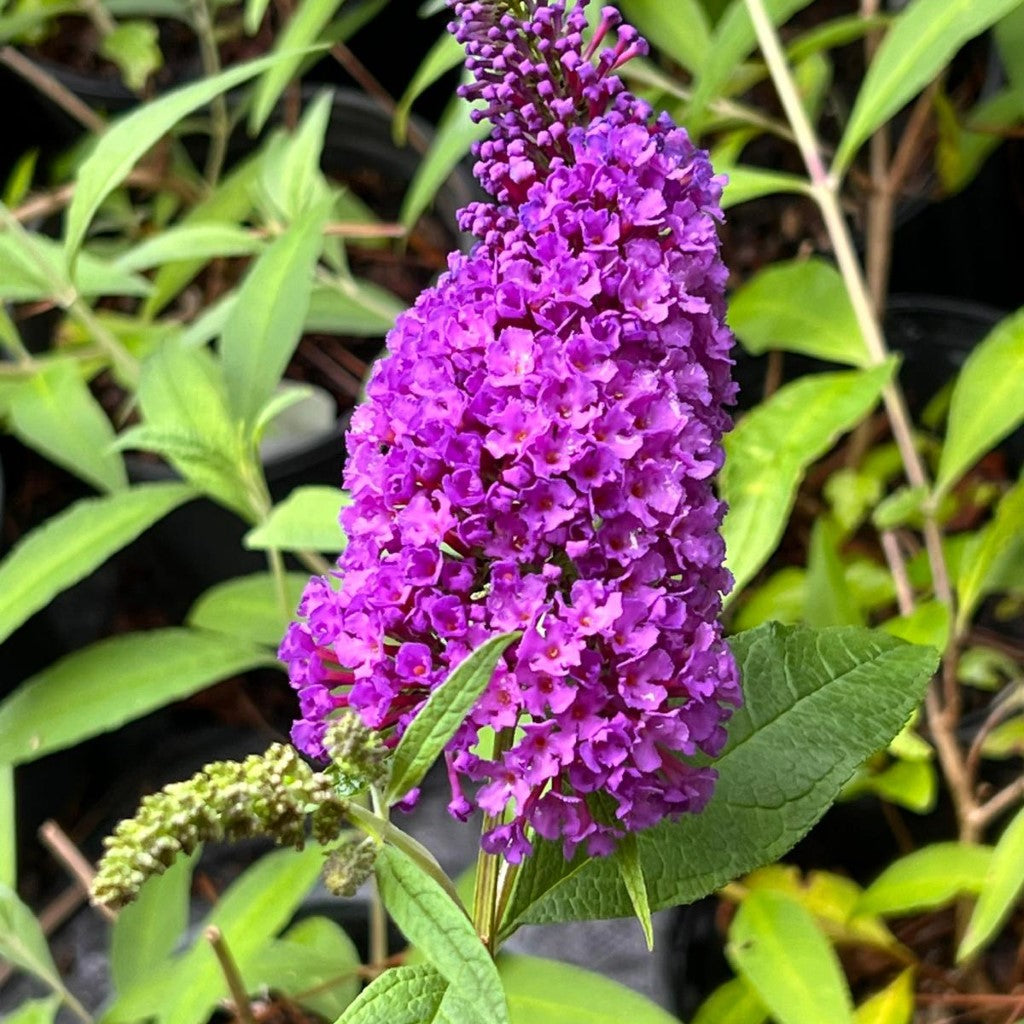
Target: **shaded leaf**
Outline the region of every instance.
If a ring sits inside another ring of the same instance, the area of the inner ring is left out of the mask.
[[[719,986],[701,1005],[691,1024],[764,1024],[768,1019],[768,1013],[763,1004],[743,978],[734,978]]]
[[[0,883],[0,959],[5,960],[14,967],[28,972],[43,981],[56,991],[60,991],[62,986],[57,968],[52,958],[41,926],[31,911],[8,885]]]
[[[627,21],[634,26],[663,53],[692,73],[698,71],[707,57],[710,47],[710,30],[706,13],[699,0],[681,0],[669,5],[660,0],[621,0],[620,6]]]
[[[372,282],[354,278],[336,287],[320,284],[314,286],[304,325],[305,332],[349,335],[361,337],[382,337],[392,328],[397,317],[406,308],[405,304],[390,292]]]
[[[258,573],[225,581],[212,587],[199,597],[188,613],[186,622],[194,628],[229,634],[256,643],[278,648],[289,620],[284,618],[277,596],[275,580],[270,573]],[[287,573],[286,584],[290,609],[296,608],[309,576],[302,573]]]

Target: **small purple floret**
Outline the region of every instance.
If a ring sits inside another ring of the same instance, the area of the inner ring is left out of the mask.
[[[645,46],[609,7],[590,46],[584,42],[585,0],[566,10],[566,0],[458,0],[453,28],[476,79],[464,94],[481,102],[495,129],[478,148],[477,175],[494,200],[467,208],[461,222],[480,239],[469,255],[452,254],[445,275],[399,318],[351,425],[345,481],[353,500],[340,517],[350,542],[338,562],[338,589],[313,579],[281,649],[302,708],[292,736],[304,752],[323,758],[323,730],[337,707],[353,705],[368,724],[398,738],[430,693],[471,651],[494,635],[519,629],[524,636],[500,659],[493,681],[445,751],[455,817],[466,818],[473,801],[499,822],[483,838],[483,847],[515,863],[531,851],[531,834],[562,842],[567,858],[583,843],[591,855],[609,854],[620,836],[704,807],[716,774],[683,759],[721,751],[730,710],[741,702],[737,669],[718,624],[722,595],[731,585],[719,529],[725,508],[712,491],[735,389],[730,376],[732,337],[724,322],[725,281],[716,231],[722,182],[685,132],[629,94],[613,71]],[[484,726],[508,731],[511,746],[494,761],[473,752]]]

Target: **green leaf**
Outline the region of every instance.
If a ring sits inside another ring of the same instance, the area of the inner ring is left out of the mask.
[[[938,781],[935,767],[930,761],[916,760],[898,760],[882,770],[875,772],[866,770],[847,787],[843,795],[850,797],[866,792],[873,793],[887,802],[904,807],[918,814],[926,814],[934,809],[938,793]]]
[[[783,387],[767,401],[743,418],[725,439],[726,460],[719,481],[720,490],[729,507],[723,526],[728,552],[728,564],[736,580],[734,594],[740,591],[769,557],[781,537],[800,482],[807,467],[830,449],[840,435],[856,424],[875,405],[894,368],[889,363],[869,370],[808,376]]]
[[[100,43],[99,52],[118,67],[125,84],[133,91],[142,91],[150,75],[163,66],[163,58],[159,45],[157,25],[153,22],[137,20],[121,22],[110,32],[103,36]]]
[[[956,963],[963,963],[976,955],[997,935],[1024,891],[1024,809],[1020,809],[1002,834],[992,852],[988,870],[975,907],[956,955]]]
[[[654,944],[654,934],[646,883],[639,857],[639,852],[635,833],[629,833],[621,840],[613,855],[623,883],[629,896],[634,912],[641,927],[648,950],[653,952]]]
[[[680,0],[668,6],[661,0],[622,0],[620,6],[627,21],[633,25],[663,53],[692,73],[698,72],[708,55],[711,41],[707,16],[699,0]]]
[[[896,860],[864,891],[857,908],[858,914],[879,914],[892,917],[938,908],[950,904],[961,895],[980,893],[991,862],[992,848],[985,846],[977,846],[954,842],[932,844]]]
[[[263,247],[262,241],[241,227],[224,223],[206,223],[198,222],[169,228],[123,253],[114,262],[114,266],[123,271],[132,272],[187,260],[208,260],[213,258],[252,255]]]
[[[306,550],[337,553],[345,549],[346,538],[339,524],[339,511],[351,501],[346,492],[330,486],[306,486],[294,489],[282,502],[272,508],[266,520],[247,534],[244,539],[245,546],[250,549]]]
[[[765,1024],[768,1018],[767,1010],[743,978],[733,978],[720,986],[701,1004],[691,1024]]]
[[[512,1024],[652,1024],[678,1024],[676,1018],[643,996],[601,975],[563,962],[530,956],[502,954],[498,959],[497,966],[507,997]]]
[[[252,992],[264,989],[280,992],[329,1021],[335,1021],[359,993],[362,983],[358,972],[360,956],[353,942],[338,924],[326,917],[309,917],[288,929],[280,939],[273,940],[242,965],[241,969],[247,990]]]
[[[780,1024],[853,1024],[852,999],[835,951],[811,914],[791,897],[777,891],[757,890],[749,894],[740,906],[730,930],[726,953],[734,968],[740,973]]]
[[[491,681],[498,661],[508,647],[522,635],[519,630],[490,638],[475,650],[451,672],[447,679],[434,690],[403,733],[393,755],[391,777],[387,791],[388,803],[398,800],[418,785]]]
[[[438,1014],[449,984],[430,965],[419,964],[398,967],[387,970],[373,981],[348,1008],[336,1024],[431,1024],[436,1021],[441,1024]]]
[[[20,540],[0,564],[0,641],[7,638],[16,628],[63,590],[83,578],[159,519],[195,495],[186,485],[168,483],[138,486],[108,497],[84,499],[42,524]]]
[[[739,65],[756,47],[756,34],[744,0],[731,0],[715,29],[709,51],[697,76],[686,118],[687,127],[694,136],[700,136],[709,103],[724,94],[727,83]],[[766,0],[765,7],[773,23],[777,26],[783,24],[791,16],[809,4],[810,0]]]
[[[73,262],[93,217],[106,197],[117,188],[142,156],[183,118],[221,94],[280,62],[284,55],[279,51],[274,54],[230,69],[215,76],[180,88],[145,104],[112,125],[97,141],[92,151],[79,168],[73,197],[67,212],[65,225],[65,248],[67,263]]]
[[[45,936],[39,923],[31,911],[8,885],[0,883],[0,958],[15,967],[28,972],[43,981],[57,992],[62,990],[59,973],[50,953]]]
[[[819,258],[776,263],[756,274],[734,294],[730,303],[729,322],[744,347],[753,354],[779,349],[861,367],[867,366],[870,360],[848,293],[838,272],[833,265]]]
[[[999,323],[971,353],[959,374],[952,395],[946,439],[942,451],[935,487],[937,495],[947,491],[979,457],[994,447],[1024,421],[1024,307]]]
[[[447,30],[439,37],[418,66],[396,107],[393,119],[393,135],[396,141],[403,144],[407,136],[409,118],[413,105],[422,93],[448,72],[461,65],[465,59],[465,52],[462,46]]]
[[[843,627],[819,631],[770,623],[729,639],[744,680],[745,705],[731,719],[727,747],[713,763],[719,775],[713,798],[701,813],[639,833],[638,842],[652,910],[694,901],[758,866],[781,856],[810,829],[867,757],[885,747],[908,720],[939,660],[935,651],[909,645],[880,633]],[[566,864],[559,843],[537,842],[535,852],[521,866],[502,927],[505,937],[522,924],[630,915],[632,907],[615,865],[606,858],[588,859],[581,854]]]
[[[841,540],[837,525],[828,516],[819,516],[813,524],[808,552],[808,563],[805,594],[804,619],[807,625],[818,628],[841,625],[864,625],[864,617],[846,583],[843,563],[839,552]]]
[[[403,852],[390,845],[381,847],[375,866],[378,882],[385,905],[406,938],[416,946],[449,984],[454,995],[476,1014],[482,1024],[509,1024],[508,1009],[496,967],[468,918],[434,879],[427,875]]]
[[[179,858],[162,874],[150,876],[142,886],[137,898],[119,913],[112,929],[110,951],[110,970],[116,992],[123,993],[140,979],[164,970],[188,924],[192,873],[197,856]]]
[[[4,1016],[4,1024],[53,1024],[61,1004],[61,998],[58,994],[42,999],[27,1000],[19,1005],[17,1009]]]
[[[935,78],[963,44],[986,29],[1019,4],[1019,0],[914,0],[894,20],[873,59],[860,89],[832,166],[840,175],[847,168],[861,145],[882,125]]]
[[[186,622],[194,628],[229,634],[251,642],[277,648],[289,622],[283,616],[276,590],[275,580],[270,573],[258,573],[229,580],[214,586],[201,595],[188,613]],[[288,573],[285,578],[289,607],[295,609],[309,576],[301,573]]]
[[[336,334],[360,337],[383,337],[393,326],[398,315],[406,309],[406,305],[386,289],[367,280],[353,278],[336,285],[318,284],[314,286],[304,325],[305,332]]]
[[[855,1024],[912,1024],[915,1005],[914,972],[913,968],[908,968],[899,974],[889,985],[866,1000],[857,1007],[854,1016]]]
[[[13,766],[0,761],[0,884],[13,889],[17,879],[17,854],[16,797]]]
[[[266,650],[228,636],[181,628],[167,628],[114,636],[62,658],[20,685],[0,706],[0,747],[11,764],[25,763],[107,731],[237,673],[277,664]]]
[[[261,254],[248,272],[238,291],[238,298],[224,327],[220,348],[229,403],[237,419],[252,425],[275,389],[301,337],[313,283],[313,271],[322,246],[322,230],[329,212],[326,204],[318,204],[297,220]]]
[[[729,178],[722,195],[722,208],[727,209],[764,196],[780,193],[791,194],[806,194],[809,190],[808,182],[798,176],[782,172],[770,171],[748,165],[719,163],[712,160],[718,173],[724,174]],[[730,312],[730,324],[733,318]]]
[[[287,85],[293,80],[302,61],[344,0],[308,0],[295,7],[283,30],[277,35],[270,63],[256,85],[249,117],[249,133],[255,135],[263,128]]]
[[[424,211],[428,209],[438,191],[460,162],[467,156],[473,143],[483,138],[490,129],[489,122],[474,123],[470,117],[470,107],[457,96],[449,103],[441,117],[429,151],[420,163],[405,195],[398,222],[410,231]]]
[[[949,637],[951,616],[949,607],[936,600],[930,600],[919,603],[912,612],[905,616],[894,617],[879,627],[892,635],[911,643],[931,646],[940,652],[945,651]]]
[[[245,0],[243,11],[243,27],[246,35],[251,36],[255,35],[261,24],[268,8],[270,0]]]
[[[7,390],[6,403],[11,432],[28,445],[102,491],[118,491],[127,487],[127,476],[122,457],[110,449],[116,437],[110,420],[92,395],[74,359],[57,359],[46,362],[30,377],[11,382]]]

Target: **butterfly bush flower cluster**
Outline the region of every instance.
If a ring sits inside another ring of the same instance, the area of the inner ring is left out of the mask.
[[[475,804],[489,816],[483,847],[515,863],[530,852],[532,834],[601,856],[624,835],[703,807],[713,788],[714,770],[689,763],[691,755],[720,752],[727,717],[740,700],[737,669],[717,624],[722,595],[730,585],[719,528],[724,510],[712,489],[734,392],[716,227],[722,182],[684,131],[628,92],[614,70],[645,46],[607,7],[589,44],[584,41],[586,0],[568,9],[566,0],[478,0],[454,3],[454,29],[476,80],[463,90],[494,128],[478,149],[476,173],[492,199],[462,211],[463,226],[479,239],[469,255],[452,254],[447,271],[398,321],[351,426],[345,481],[353,500],[341,516],[349,540],[334,579],[312,579],[281,649],[302,707],[292,738],[308,755],[322,757],[325,728],[338,709],[348,705],[394,742],[436,686],[480,644],[501,633],[523,631],[500,660],[491,683],[446,749],[452,815],[465,819]],[[490,757],[476,743],[485,725],[505,737]]]

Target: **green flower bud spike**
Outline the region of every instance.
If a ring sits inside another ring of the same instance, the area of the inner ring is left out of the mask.
[[[323,873],[324,883],[329,890],[336,895],[344,897],[352,897],[367,878],[372,874],[380,847],[379,843],[371,837],[353,831],[347,834],[343,843],[330,853]]]
[[[105,841],[106,851],[91,889],[93,902],[116,909],[133,900],[146,879],[167,869],[179,854],[189,854],[201,843],[208,841],[234,841],[260,835],[274,839],[277,844],[303,848],[309,832],[320,844],[335,841],[345,821],[347,802],[336,792],[335,781],[326,774],[313,771],[290,745],[274,744],[263,755],[253,755],[240,762],[223,761],[210,764],[186,782],[174,783],[143,799],[135,817],[122,821]]]
[[[390,752],[381,741],[379,734],[368,728],[355,711],[346,708],[340,716],[329,723],[324,738],[324,745],[337,771],[341,777],[339,787],[350,795],[374,787],[380,787],[386,782],[390,769],[389,760]]]

